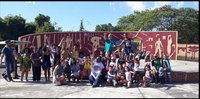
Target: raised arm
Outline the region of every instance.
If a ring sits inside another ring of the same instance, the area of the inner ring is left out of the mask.
[[[142,26],[134,37],[131,38],[136,38],[139,34],[142,29]]]
[[[58,46],[62,46],[64,41],[64,36],[59,43]]]

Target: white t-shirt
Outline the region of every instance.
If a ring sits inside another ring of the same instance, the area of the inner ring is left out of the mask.
[[[91,72],[92,73],[96,76],[97,76],[100,72],[99,68],[98,70],[94,70],[92,67]]]
[[[104,64],[103,66],[102,62],[99,62],[99,63],[95,61],[93,61],[93,67],[94,65],[99,66],[99,70],[105,69],[104,68]]]
[[[134,69],[135,71],[139,71],[139,64],[135,63],[134,64]]]
[[[145,78],[146,76],[149,80],[151,78],[150,73],[150,71],[146,71],[145,74]]]
[[[131,72],[125,72],[126,79],[127,81],[131,81]]]

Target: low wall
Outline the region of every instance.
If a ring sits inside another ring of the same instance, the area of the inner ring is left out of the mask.
[[[182,83],[195,82],[199,82],[199,72],[185,72],[173,71],[172,74],[172,82],[175,83]]]
[[[177,55],[177,60],[185,60],[194,61],[198,61],[199,59],[199,45],[197,44],[178,44]]]

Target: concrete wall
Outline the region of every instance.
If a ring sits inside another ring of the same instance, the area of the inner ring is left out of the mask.
[[[183,83],[196,82],[194,83],[199,82],[199,72],[183,72],[173,71],[172,74],[172,82],[175,83]]]
[[[32,45],[32,46],[39,47],[43,46],[47,44],[49,45],[54,43],[57,44],[64,38],[66,43],[66,45],[64,45],[71,49],[73,45],[78,43],[77,42],[77,41],[81,42],[78,44],[83,46],[83,50],[86,54],[87,53],[96,47],[98,50],[103,49],[105,44],[104,35],[108,35],[108,33],[114,34],[113,35],[113,37],[118,43],[122,41],[123,40],[123,36],[125,33],[129,39],[130,37],[132,42],[136,41],[139,42],[139,49],[143,51],[143,50],[151,52],[152,56],[156,53],[160,56],[161,52],[163,51],[165,55],[168,55],[172,58],[170,59],[176,60],[177,58],[177,40],[178,32],[176,31],[155,31],[157,32],[149,31],[140,31],[138,34],[138,31],[134,31],[130,32],[51,32],[36,34],[37,33],[22,36],[20,37],[19,38],[20,41],[29,41],[33,44],[29,45],[25,45],[19,46],[19,50]]]
[[[185,60],[198,61],[199,59],[199,45],[197,44],[178,44],[177,55],[177,59],[180,60]]]

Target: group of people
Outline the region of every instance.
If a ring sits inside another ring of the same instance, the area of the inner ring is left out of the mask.
[[[41,80],[41,68],[43,69],[46,82],[51,82],[57,85],[62,85],[72,81],[75,82],[80,82],[84,79],[88,79],[92,86],[92,87],[96,87],[104,85],[111,85],[115,87],[118,86],[126,86],[129,88],[136,84],[140,85],[141,84],[145,87],[149,86],[150,83],[160,83],[162,84],[167,83],[171,83],[171,68],[170,61],[168,56],[166,56],[162,53],[161,57],[155,54],[153,59],[151,59],[151,53],[144,52],[136,50],[137,49],[132,46],[131,39],[126,37],[125,33],[124,38],[121,43],[117,45],[112,37],[112,34],[108,34],[108,36],[104,35],[105,43],[105,50],[100,50],[97,48],[92,49],[88,55],[87,55],[82,51],[82,47],[80,42],[74,45],[72,49],[66,47],[64,43],[66,43],[63,38],[58,45],[54,44],[50,45],[45,45],[44,47],[36,48],[25,48],[22,53],[17,53],[14,48],[12,43],[7,39],[6,44],[2,51],[0,63],[2,62],[3,57],[5,58],[6,70],[2,75],[5,80],[9,81],[13,81],[11,74],[15,69],[17,63],[20,64],[21,76],[21,80],[22,82],[25,74],[26,81],[28,81],[28,75],[32,67],[33,78],[33,82],[37,82]],[[145,60],[145,65],[144,70],[141,71],[139,68],[141,65],[141,59]],[[51,75],[53,75],[52,82],[51,80]],[[16,72],[14,72],[16,77]],[[96,51],[99,50],[99,53]]]

